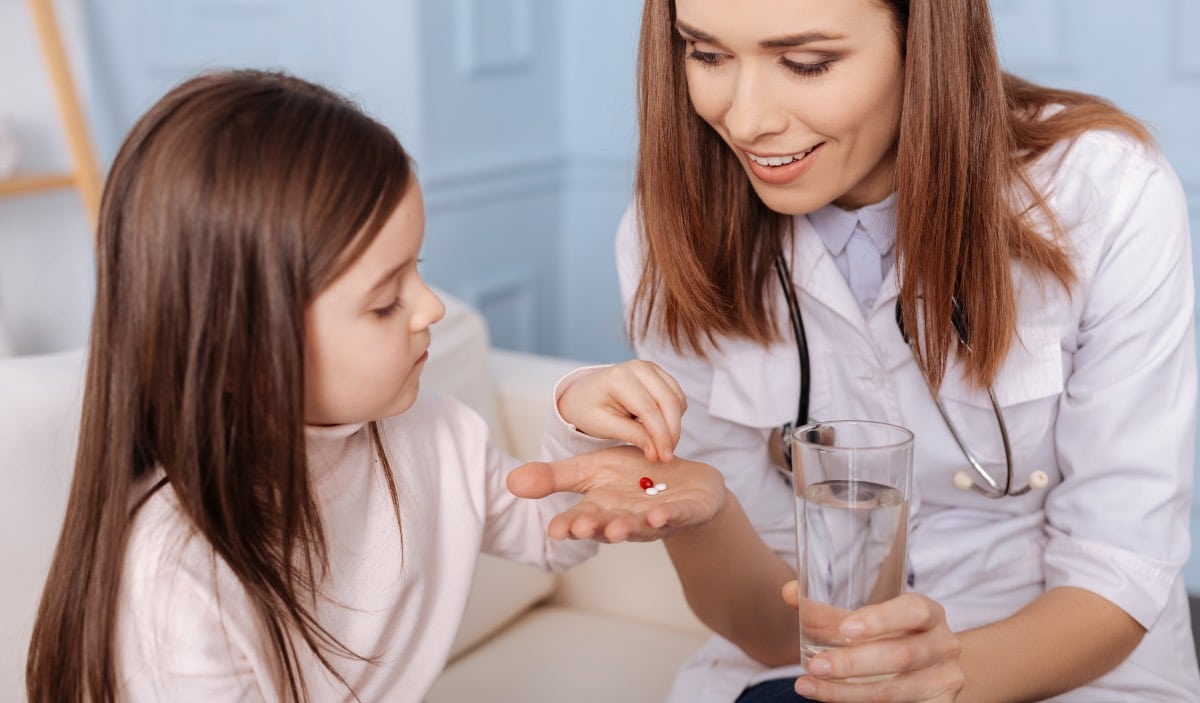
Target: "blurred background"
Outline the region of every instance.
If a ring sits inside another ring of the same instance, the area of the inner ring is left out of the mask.
[[[171,85],[202,69],[241,66],[285,69],[345,92],[396,132],[416,160],[429,212],[423,271],[432,283],[466,300],[486,316],[496,346],[597,362],[628,359],[613,258],[613,233],[631,194],[635,132],[634,67],[642,0],[54,0],[54,10],[102,171],[133,121]],[[1101,94],[1148,123],[1188,190],[1193,233],[1200,233],[1200,41],[1200,0],[991,0],[1003,60],[1009,69],[1037,81]],[[35,354],[77,347],[86,341],[93,281],[88,220],[74,190],[62,190],[0,198],[0,354]],[[70,170],[69,153],[27,1],[0,0],[0,176]],[[1200,566],[1194,558],[1187,574],[1192,593],[1200,593]],[[1200,540],[1194,511],[1193,544]]]

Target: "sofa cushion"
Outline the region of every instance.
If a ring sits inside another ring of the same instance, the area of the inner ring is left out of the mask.
[[[427,696],[427,703],[454,703],[483,700],[499,703],[527,703],[549,701],[568,701],[572,703],[659,702],[666,697],[679,665],[704,642],[704,635],[566,608],[549,606],[536,608],[487,642],[448,666]]]
[[[523,565],[485,554],[479,557],[476,572],[465,613],[450,654],[451,661],[468,652],[519,617],[535,605],[549,597],[556,586],[559,577],[535,567]]]
[[[652,542],[609,544],[601,545],[598,555],[561,575],[559,583],[552,600],[552,604],[581,609],[600,615],[630,619],[689,632],[705,638],[711,633],[690,610],[673,566],[662,542]]]

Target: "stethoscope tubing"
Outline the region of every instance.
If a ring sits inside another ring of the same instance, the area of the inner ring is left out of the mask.
[[[1034,488],[1043,487],[1048,482],[1044,472],[1035,472],[1029,484],[1017,490],[1013,490],[1013,467],[1011,443],[1003,413],[991,385],[986,390],[1001,437],[1005,460],[1005,482],[1003,487],[989,474],[967,446],[937,394],[926,384],[937,409],[952,437],[973,470],[987,484],[983,487],[961,472],[955,475],[955,485],[991,498],[1022,495]],[[774,267],[784,294],[798,353],[800,370],[800,392],[795,427],[803,426],[809,422],[809,406],[811,394],[811,366],[805,328],[789,267],[783,254],[779,252],[774,259]],[[953,324],[963,347],[970,352],[969,331],[961,308],[955,299],[954,304]],[[905,331],[898,300],[896,306],[896,322],[902,337],[912,351],[913,342]],[[785,456],[790,454],[788,445],[785,439]]]

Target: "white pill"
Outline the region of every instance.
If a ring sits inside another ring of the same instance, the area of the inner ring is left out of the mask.
[[[664,491],[667,489],[667,485],[664,483],[659,483],[654,486],[659,492]]]
[[[652,496],[656,496],[659,491],[657,488],[652,486],[645,489],[646,494]]]

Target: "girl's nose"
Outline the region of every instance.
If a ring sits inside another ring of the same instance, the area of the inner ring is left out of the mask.
[[[411,319],[415,329],[422,330],[434,324],[442,319],[445,313],[445,306],[441,299],[426,282],[422,279],[420,283],[421,289],[415,312]]]

